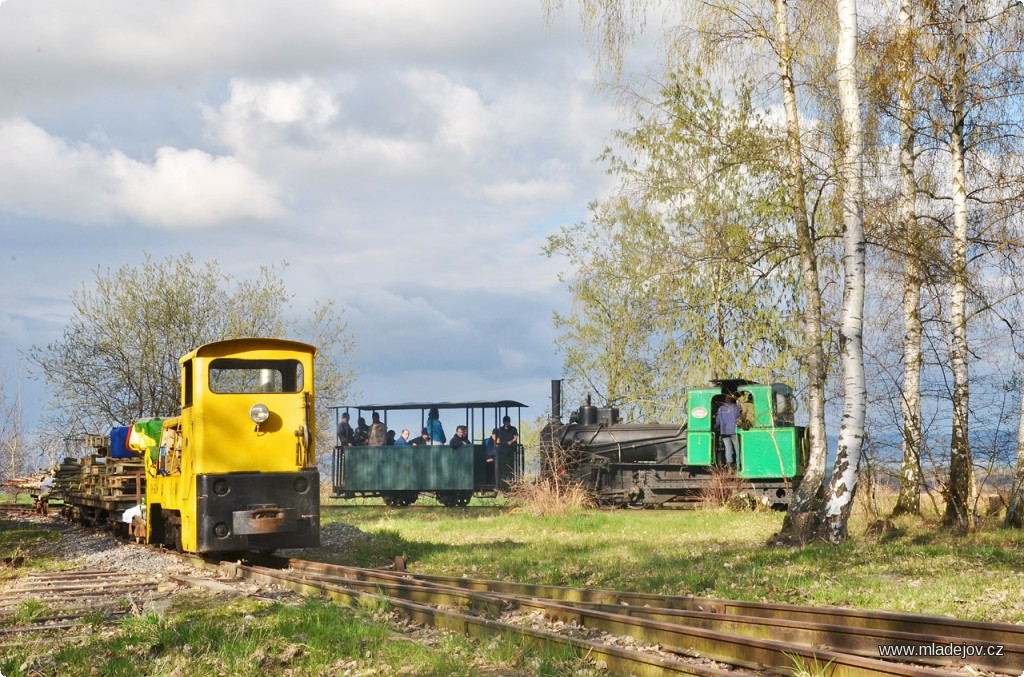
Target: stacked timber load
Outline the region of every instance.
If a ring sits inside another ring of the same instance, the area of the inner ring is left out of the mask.
[[[104,499],[119,500],[138,500],[145,494],[144,480],[145,474],[145,467],[142,459],[113,459],[107,458],[101,482],[101,495]]]
[[[81,470],[78,476],[78,486],[71,488],[73,492],[99,500],[121,501],[126,500],[136,500],[144,494],[144,477],[145,469],[141,459],[113,459],[94,454],[82,459]]]
[[[97,454],[92,454],[82,459],[80,463],[80,471],[78,477],[72,480],[69,493],[97,498],[101,496],[102,482],[105,466],[106,458]]]
[[[41,482],[47,476],[44,474],[34,474],[29,476],[17,477],[13,477],[4,482],[0,486],[7,488],[14,488],[17,493],[27,492],[32,493],[38,492]]]
[[[79,460],[67,456],[55,469],[55,482],[52,494],[56,497],[71,498],[75,500],[84,499],[94,502],[138,502],[145,493],[145,468],[142,456],[126,447],[128,427],[114,429],[111,435],[85,435],[82,439],[85,446],[91,448],[93,452]]]
[[[60,464],[55,467],[55,481],[52,493],[56,496],[64,496],[71,491],[77,491],[81,483],[82,463],[78,460],[67,456]]]

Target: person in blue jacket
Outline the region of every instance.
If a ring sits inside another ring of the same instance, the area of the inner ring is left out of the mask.
[[[731,392],[725,394],[725,401],[719,406],[715,420],[718,429],[719,435],[723,442],[726,463],[732,465],[738,452],[738,442],[736,434],[736,426],[740,413],[740,409],[736,402],[735,395]]]
[[[431,445],[443,445],[447,440],[443,427],[439,419],[439,410],[435,407],[429,410],[426,428],[429,436]]]

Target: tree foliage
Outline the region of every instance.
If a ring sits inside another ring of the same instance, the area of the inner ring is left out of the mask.
[[[17,475],[25,468],[27,440],[23,426],[23,403],[21,390],[22,382],[22,373],[18,374],[16,378],[11,378],[7,373],[0,373],[0,431],[0,478],[9,478]]]
[[[713,378],[746,375],[793,377],[796,367],[800,309],[794,246],[786,231],[786,194],[775,161],[781,139],[775,129],[755,110],[747,83],[736,82],[729,100],[697,69],[680,69],[667,76],[654,100],[637,107],[635,127],[617,134],[620,150],[607,149],[603,158],[621,185],[612,196],[591,206],[592,218],[549,239],[547,254],[567,256],[571,265],[572,313],[556,315],[567,379],[596,393],[602,401],[621,407],[630,415],[657,418],[662,412],[677,410],[687,387]]]
[[[180,357],[203,344],[219,340],[247,337],[290,338],[310,342],[318,348],[315,377],[321,403],[340,400],[352,382],[346,361],[354,346],[332,301],[317,303],[311,312],[296,319],[289,315],[291,299],[278,267],[262,267],[256,277],[240,281],[223,272],[216,260],[198,264],[190,254],[158,260],[148,253],[138,265],[125,265],[115,271],[97,268],[90,283],[85,283],[70,296],[73,310],[61,337],[47,345],[32,347],[29,356],[53,392],[54,417],[67,435],[106,430],[147,416],[174,416],[180,409]],[[322,439],[334,438],[330,414],[321,408],[317,416]]]

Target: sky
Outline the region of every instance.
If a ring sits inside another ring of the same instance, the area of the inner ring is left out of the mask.
[[[357,382],[351,403],[423,400],[515,399],[530,405],[523,418],[541,415],[549,405],[551,379],[561,376],[551,312],[569,308],[569,296],[558,275],[568,263],[541,254],[546,237],[587,217],[587,203],[609,191],[610,179],[596,159],[621,121],[611,101],[595,92],[592,55],[571,2],[549,25],[541,1],[450,0],[146,1],[0,0],[0,369],[11,378],[27,367],[19,354],[58,338],[70,315],[69,295],[92,278],[92,271],[138,264],[146,251],[158,259],[190,252],[240,279],[254,276],[261,266],[288,262],[284,274],[297,313],[317,299],[334,298],[342,306],[356,345]],[[50,399],[40,383],[27,379],[24,388],[28,421]]]

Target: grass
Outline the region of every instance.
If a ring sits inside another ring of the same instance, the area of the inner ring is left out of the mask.
[[[250,600],[231,601],[211,606],[207,597],[195,595],[162,616],[151,614],[133,618],[117,628],[109,628],[73,646],[23,651],[0,659],[0,672],[6,675],[36,674],[40,675],[134,677],[141,675],[231,675],[240,677],[278,675],[373,675],[476,676],[514,665],[531,666],[529,674],[567,674],[588,669],[585,664],[561,652],[536,653],[512,640],[497,640],[482,648],[469,640],[447,633],[429,632],[425,638],[416,635],[424,630],[400,623],[383,604],[348,609],[320,600],[305,600],[298,604],[266,603]]]
[[[411,558],[410,571],[514,580],[527,582],[818,605],[831,605],[899,610],[1002,622],[1024,623],[1024,535],[990,521],[975,534],[963,535],[939,529],[937,518],[899,518],[883,536],[865,536],[869,517],[857,515],[851,522],[851,538],[839,548],[817,543],[794,549],[764,547],[765,541],[781,527],[782,514],[767,512],[733,512],[723,509],[668,511],[577,511],[559,516],[542,516],[507,508],[470,508],[450,510],[416,510],[365,506],[323,510],[323,522],[342,521],[358,527],[371,536],[358,546],[354,559],[361,565],[381,567],[403,552]],[[338,553],[338,561],[354,553]]]
[[[50,554],[46,544],[56,541],[60,538],[60,533],[43,530],[30,523],[0,518],[0,560],[7,558],[24,557],[29,565],[35,568],[44,569],[60,568],[64,564]],[[18,568],[0,568],[0,582],[19,575]]]
[[[556,584],[741,599],[902,610],[994,621],[1024,623],[1024,532],[1004,529],[993,519],[976,533],[964,535],[939,529],[937,516],[898,519],[877,535],[865,535],[874,516],[860,509],[850,524],[850,540],[838,548],[817,543],[794,549],[764,547],[764,542],[782,526],[780,512],[731,512],[723,508],[667,511],[626,511],[570,510],[561,514],[541,514],[497,500],[478,505],[465,508],[389,508],[371,500],[341,508],[323,508],[325,529],[334,521],[355,525],[368,534],[343,552],[323,552],[321,559],[372,566],[389,565],[397,554],[408,554],[410,571]],[[558,650],[536,649],[512,638],[471,640],[407,625],[381,600],[350,609],[314,599],[293,603],[226,600],[196,594],[184,596],[162,615],[142,615],[117,626],[95,624],[86,639],[75,645],[29,645],[0,651],[0,671],[5,675],[158,675],[531,675],[598,674],[596,669]],[[0,523],[0,551],[34,553],[33,566],[57,566],[45,558],[44,540],[55,536],[18,523]],[[18,622],[58,611],[26,603],[16,610]],[[796,663],[793,670],[815,675],[822,666]]]

